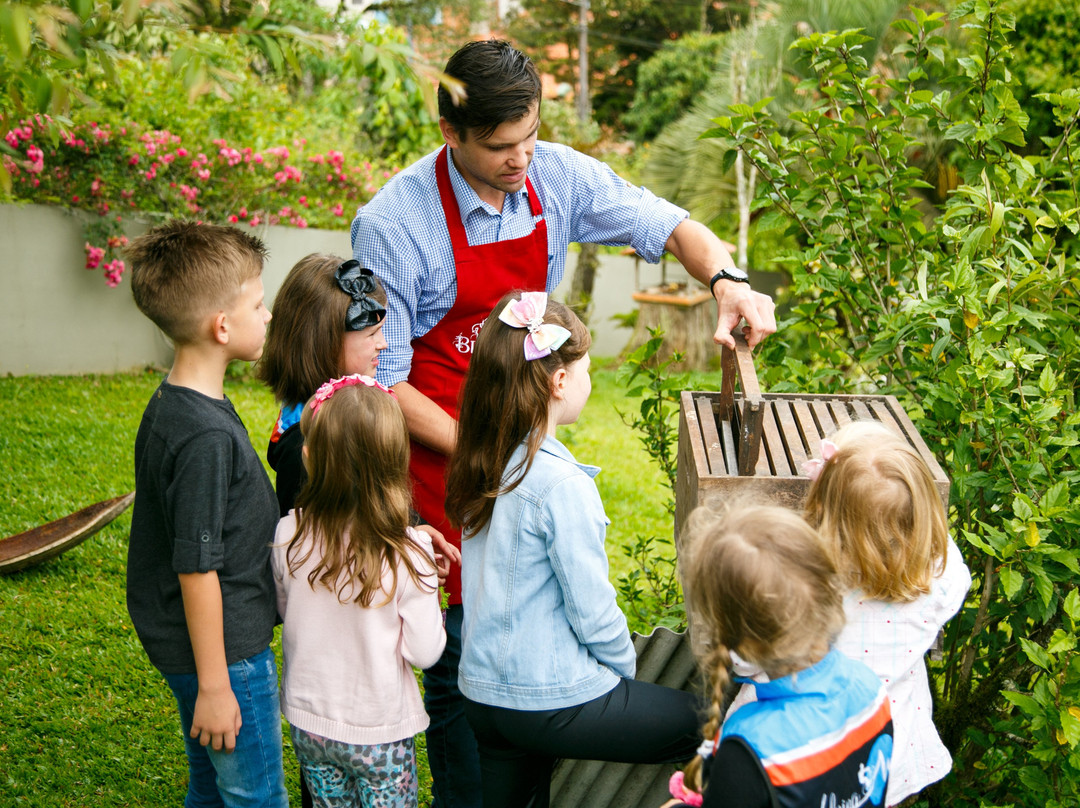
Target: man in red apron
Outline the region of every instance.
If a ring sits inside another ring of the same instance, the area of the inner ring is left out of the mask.
[[[506,42],[471,42],[451,57],[444,72],[462,84],[467,97],[456,103],[444,86],[439,89],[440,128],[447,145],[396,175],[357,215],[352,228],[354,256],[379,276],[389,295],[385,332],[389,348],[380,358],[378,379],[396,390],[413,439],[411,468],[417,512],[457,545],[461,536],[449,527],[443,514],[445,460],[454,445],[458,396],[479,327],[499,299],[510,290],[552,291],[562,278],[568,246],[572,241],[630,245],[654,263],[668,249],[698,280],[710,285],[718,305],[717,341],[733,344],[729,332],[745,317],[751,345],[775,330],[771,298],[753,292],[716,236],[677,207],[623,181],[601,163],[565,147],[536,140],[540,117],[540,78],[530,60]],[[431,721],[426,740],[437,808],[480,805],[479,769],[475,741],[464,717],[457,681],[461,626],[460,575],[454,569],[448,582],[447,649],[442,660],[425,673],[425,702]]]

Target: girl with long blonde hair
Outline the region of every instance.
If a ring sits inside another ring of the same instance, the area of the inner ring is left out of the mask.
[[[813,529],[797,514],[781,507],[738,506],[719,513],[703,506],[692,512],[684,529],[687,549],[680,561],[702,669],[711,682],[712,708],[697,759],[671,779],[672,806],[739,806],[743,808],[817,808],[828,805],[883,805],[893,735],[889,705],[883,686],[867,667],[842,655],[833,645],[844,623],[841,586],[833,559]],[[720,724],[732,667],[752,666],[765,673],[755,701],[746,704]]]
[[[864,661],[885,684],[893,704],[896,741],[887,805],[895,805],[950,773],[951,756],[941,741],[932,719],[933,705],[924,657],[945,625],[961,608],[971,585],[971,576],[959,549],[948,533],[945,508],[926,462],[908,441],[878,422],[867,421],[848,424],[822,445],[822,459],[811,464],[808,471],[814,479],[806,503],[806,516],[836,556],[845,592],[844,607],[848,622],[836,646],[851,657]]]

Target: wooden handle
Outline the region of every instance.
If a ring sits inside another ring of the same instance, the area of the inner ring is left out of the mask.
[[[753,362],[752,352],[742,332],[732,334],[735,342],[735,350],[723,346],[721,357],[721,388],[718,409],[718,418],[723,421],[733,421],[735,416],[734,395],[736,376],[742,391],[742,406],[737,416],[739,441],[738,462],[740,476],[754,476],[760,447],[764,411],[762,397]]]
[[[719,417],[724,420],[730,420],[734,401],[736,378],[746,400],[755,404],[761,402],[761,394],[753,361],[752,352],[742,333],[732,333],[735,343],[735,350],[723,346],[721,350],[721,384],[719,408]]]

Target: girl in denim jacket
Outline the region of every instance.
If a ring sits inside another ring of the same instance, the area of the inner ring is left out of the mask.
[[[462,565],[464,628],[459,684],[479,746],[485,807],[548,806],[550,775],[558,757],[645,763],[686,761],[696,748],[697,700],[690,694],[634,680],[636,653],[609,579],[604,540],[608,522],[593,479],[600,469],[579,463],[555,437],[556,426],[575,423],[590,394],[588,330],[569,309],[536,291],[505,296],[486,320],[478,337],[462,394],[457,445],[448,470],[446,514],[463,529]]]

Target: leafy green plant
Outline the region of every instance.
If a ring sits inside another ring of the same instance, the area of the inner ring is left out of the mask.
[[[618,378],[627,388],[627,397],[641,397],[638,413],[631,415],[620,413],[623,422],[635,430],[649,457],[655,461],[663,473],[668,495],[664,507],[673,524],[675,505],[673,497],[676,475],[678,430],[676,420],[681,392],[688,386],[689,373],[672,373],[671,366],[683,360],[678,350],[662,362],[656,358],[663,343],[663,330],[649,329],[650,338],[627,357],[619,371]],[[632,570],[618,577],[617,588],[633,630],[648,632],[653,626],[661,625],[678,630],[685,627],[686,621],[674,555],[673,538],[639,535],[631,542],[623,545],[622,551],[633,563]]]
[[[948,628],[944,659],[930,668],[939,698],[934,719],[956,760],[955,774],[930,793],[933,803],[1065,807],[1080,799],[1080,657],[1075,654],[1080,564],[1080,419],[1075,382],[1080,376],[1080,279],[1076,264],[1080,250],[1079,91],[1072,87],[1047,95],[1059,134],[1029,144],[1025,136],[1029,120],[1014,97],[1015,79],[1008,65],[1012,19],[995,0],[968,0],[955,9],[966,36],[955,52],[942,36],[946,18],[917,9],[893,26],[905,36],[888,62],[870,66],[859,50],[865,39],[858,31],[815,33],[793,45],[807,57],[813,75],[797,89],[814,103],[781,125],[767,114],[768,101],[733,106],[706,135],[724,144],[729,165],[740,152],[759,174],[756,209],[796,240],[800,248],[780,259],[792,275],[793,308],[778,337],[763,344],[767,385],[784,378],[809,392],[881,391],[897,394],[952,478],[950,518],[977,583],[970,601]],[[957,184],[939,209],[929,206],[922,172],[911,163],[930,136],[947,142]]]
[[[1009,38],[1012,51],[1011,69],[1019,80],[1020,86],[1014,89],[1014,95],[1032,119],[1027,131],[1028,139],[1057,132],[1051,104],[1039,95],[1076,87],[1080,79],[1080,53],[1074,46],[1074,32],[1080,28],[1080,7],[1066,0],[1011,0],[1006,9],[1016,15],[1015,35]]]
[[[678,411],[681,393],[687,387],[689,373],[672,373],[671,368],[685,357],[677,350],[668,359],[658,360],[657,356],[663,344],[663,329],[649,328],[650,339],[627,356],[619,370],[619,378],[627,387],[627,397],[642,397],[638,413],[630,416],[621,414],[625,423],[639,433],[639,437],[648,454],[657,462],[667,479],[669,491],[674,491],[677,467],[676,451],[678,432],[675,417]],[[670,498],[666,504],[667,511],[674,514],[674,501]]]

